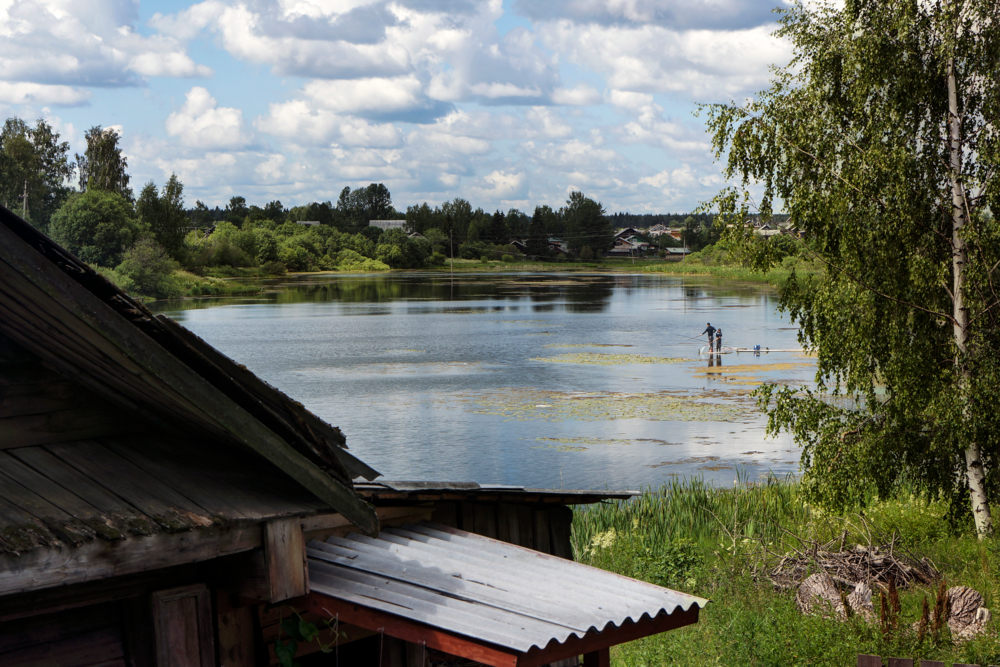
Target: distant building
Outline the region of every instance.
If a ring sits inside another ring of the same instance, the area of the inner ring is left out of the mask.
[[[384,230],[393,229],[402,229],[406,223],[406,220],[369,220],[369,226],[378,227]]]
[[[316,226],[321,224],[321,222],[319,221],[296,221],[298,225],[299,224],[301,225]]]

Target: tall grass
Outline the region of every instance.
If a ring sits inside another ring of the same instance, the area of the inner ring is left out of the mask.
[[[770,552],[781,554],[791,545],[802,547],[795,536],[823,541],[848,530],[846,547],[863,540],[861,533],[874,527],[880,535],[895,537],[897,546],[932,559],[949,585],[969,585],[980,591],[997,619],[1000,602],[1000,542],[979,542],[971,532],[955,533],[945,521],[946,504],[919,498],[904,488],[896,498],[866,497],[864,515],[833,516],[807,504],[795,479],[771,477],[755,483],[741,473],[733,488],[714,487],[700,479],[680,479],[647,490],[638,498],[577,509],[573,524],[573,545],[578,561],[710,599],[696,625],[620,645],[612,650],[613,666],[648,667],[655,665],[750,665],[843,667],[855,663],[858,653],[983,665],[1000,664],[999,623],[994,619],[988,635],[964,644],[954,644],[946,633],[939,639],[919,638],[912,625],[919,617],[924,595],[933,600],[933,586],[900,590],[902,610],[899,626],[889,634],[855,616],[846,622],[799,614],[792,590],[776,590],[761,570],[750,566],[760,551],[743,543],[769,543]]]
[[[761,482],[751,482],[745,472],[739,471],[734,488],[721,488],[707,483],[701,478],[675,478],[656,489],[649,489],[638,498],[585,507],[577,511],[573,524],[573,545],[579,559],[583,556],[595,539],[613,528],[617,535],[641,534],[653,544],[666,544],[680,538],[703,544],[718,544],[720,536],[740,536],[774,541],[781,539],[785,526],[805,526],[809,518],[809,506],[802,500],[792,479],[770,476]]]

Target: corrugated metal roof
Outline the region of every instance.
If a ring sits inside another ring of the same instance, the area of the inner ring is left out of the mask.
[[[587,633],[680,611],[686,612],[694,605],[704,607],[705,600],[564,559],[437,524],[427,523],[384,529],[376,539],[356,534],[308,544],[310,591],[387,613],[453,633],[521,652],[545,648],[553,639],[561,644],[573,636],[581,638]]]

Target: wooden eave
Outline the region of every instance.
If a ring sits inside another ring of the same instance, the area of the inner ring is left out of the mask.
[[[246,446],[283,471],[321,500],[347,517],[362,530],[374,534],[379,528],[373,508],[353,491],[352,473],[366,476],[375,472],[342,450],[342,434],[166,318],[158,318],[88,266],[4,208],[0,209],[0,332],[33,353],[58,372],[105,397],[137,418],[164,422],[185,431],[209,435]]]

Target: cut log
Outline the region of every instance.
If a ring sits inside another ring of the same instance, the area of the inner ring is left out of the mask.
[[[851,594],[847,596],[847,602],[849,607],[854,614],[863,618],[868,622],[873,622],[875,618],[875,613],[872,601],[872,591],[870,587],[863,582],[857,582],[855,586],[854,590]]]
[[[983,633],[991,617],[990,611],[983,606],[984,598],[978,591],[966,586],[958,586],[948,589],[948,597],[950,604],[948,619],[948,625],[954,641],[959,642],[967,641]]]
[[[816,614],[825,617],[833,616],[839,620],[847,620],[847,610],[832,578],[824,572],[811,575],[800,584],[796,596],[797,605],[802,614],[812,615]]]

